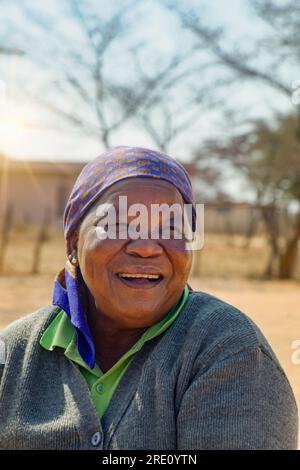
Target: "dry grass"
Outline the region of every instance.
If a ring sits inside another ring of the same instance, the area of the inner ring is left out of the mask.
[[[261,236],[256,236],[252,238],[250,243],[247,247],[247,241],[244,236],[238,235],[228,236],[220,234],[205,234],[205,240],[203,249],[194,253],[193,271],[202,277],[235,278],[239,278],[258,279],[262,277],[269,257],[269,248],[266,244],[265,239]],[[37,230],[30,228],[20,228],[12,233],[5,258],[4,267],[4,273],[8,275],[23,274],[30,274],[33,263],[33,257],[35,242],[37,238]],[[65,255],[65,249],[62,232],[53,230],[49,234],[49,239],[43,244],[40,269],[40,274],[54,274],[60,266],[64,265]],[[300,259],[296,269],[295,278],[300,281]]]

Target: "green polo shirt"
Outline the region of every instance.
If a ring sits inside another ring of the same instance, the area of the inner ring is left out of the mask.
[[[78,365],[80,371],[84,377],[90,390],[91,396],[100,418],[103,416],[116,389],[118,384],[137,352],[142,348],[146,341],[150,340],[164,332],[175,320],[184,306],[189,296],[189,288],[186,286],[179,300],[171,309],[160,321],[148,328],[138,341],[107,371],[104,374],[97,365],[92,369],[84,361],[79,354],[76,343],[76,331],[69,318],[62,309],[53,320],[43,334],[40,340],[40,345],[49,351],[53,351],[56,346],[65,349],[64,355]]]

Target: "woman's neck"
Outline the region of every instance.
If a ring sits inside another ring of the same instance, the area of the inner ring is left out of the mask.
[[[127,328],[118,325],[109,318],[97,310],[94,302],[90,302],[90,306],[88,320],[89,325],[94,341],[96,352],[96,359],[98,364],[102,371],[104,369],[108,370],[110,368],[139,340],[148,327],[140,328]]]

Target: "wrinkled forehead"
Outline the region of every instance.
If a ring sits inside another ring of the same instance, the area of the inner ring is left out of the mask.
[[[80,225],[81,230],[93,223],[98,215],[102,215],[107,209],[108,205],[113,205],[117,213],[128,212],[129,208],[137,204],[143,204],[148,210],[151,205],[159,205],[164,204],[171,208],[174,204],[178,207],[183,207],[184,203],[182,196],[178,189],[171,183],[164,180],[146,177],[134,177],[128,179],[116,182],[101,195],[89,210],[83,219]]]
[[[181,194],[174,184],[164,180],[147,177],[135,177],[117,182],[105,191],[99,200],[101,202],[105,202],[109,200],[117,200],[120,195],[126,196],[134,202],[143,202],[144,199],[153,199],[153,201],[158,201],[165,199],[173,200],[179,202],[183,202]]]
[[[143,204],[147,205],[152,204],[159,204],[163,203],[171,205],[175,203],[183,205],[183,199],[181,194],[177,188],[171,183],[164,180],[146,177],[133,177],[115,183],[104,192],[93,205],[89,211],[88,214],[95,212],[100,204],[111,203],[117,208],[119,207],[120,196],[126,196],[127,202],[128,205],[137,204]]]

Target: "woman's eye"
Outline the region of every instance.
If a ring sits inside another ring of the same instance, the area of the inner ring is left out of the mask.
[[[101,218],[99,218],[95,221],[94,225],[98,228],[97,229],[101,231],[102,235],[106,234],[106,239],[107,237],[109,238],[114,239],[123,238],[121,239],[127,238],[128,226],[127,224],[121,223],[116,222],[116,223],[112,222],[112,223],[107,222],[107,220],[101,220]]]
[[[116,231],[116,236],[118,237],[127,238],[128,232],[128,225],[123,223],[124,224],[120,223],[122,224],[117,223],[115,227]]]
[[[176,236],[177,238],[182,235],[182,231],[180,227],[174,225],[170,225],[170,226],[161,227],[159,232],[161,233],[159,234],[166,238],[173,238]]]

